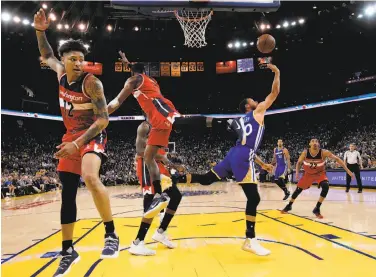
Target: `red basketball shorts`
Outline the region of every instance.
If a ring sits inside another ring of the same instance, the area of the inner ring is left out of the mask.
[[[158,146],[164,147],[168,147],[168,145],[170,134],[172,130],[172,124],[171,127],[167,129],[160,129],[152,128],[149,134],[147,145]]]
[[[318,184],[322,182],[323,181],[328,181],[328,179],[325,172],[322,172],[318,174],[310,174],[304,173],[304,174],[300,180],[298,182],[297,187],[298,187],[304,190],[310,188],[311,185],[316,183]]]
[[[151,178],[146,165],[144,161],[143,157],[137,157],[136,174],[142,189],[143,195],[148,194],[153,194],[155,193]],[[160,174],[170,177],[170,174],[168,170],[165,165],[161,162],[157,161],[158,166],[160,171]]]
[[[79,151],[76,152],[72,155],[66,158],[59,159],[59,163],[56,171],[64,172],[68,172],[76,174],[81,175],[81,167],[82,157],[87,153],[96,153],[102,159],[102,163],[104,163],[107,157],[105,153],[106,146],[107,140],[107,135],[105,131],[103,131],[95,137],[89,142],[81,147],[80,147]],[[83,134],[86,130],[73,135],[71,134],[65,134],[63,137],[62,142],[71,142],[75,140]]]

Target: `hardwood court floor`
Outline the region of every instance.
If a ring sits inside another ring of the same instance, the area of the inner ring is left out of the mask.
[[[293,207],[292,214],[283,215],[277,210],[282,208],[287,204],[282,199],[282,191],[273,184],[260,184],[261,202],[258,215],[256,228],[258,236],[264,246],[272,251],[271,256],[259,257],[241,250],[245,227],[244,214],[245,198],[240,188],[234,184],[221,184],[207,187],[200,186],[180,187],[185,195],[177,216],[173,219],[169,233],[179,247],[171,250],[155,243],[151,239],[159,219],[155,219],[146,240],[150,247],[157,250],[157,255],[153,257],[139,257],[130,255],[126,250],[136,235],[142,212],[142,202],[139,188],[126,186],[109,188],[117,232],[120,236],[121,252],[119,258],[114,260],[100,260],[99,256],[103,243],[104,229],[89,193],[86,189],[80,189],[78,196],[78,219],[75,232],[75,247],[81,255],[81,261],[73,267],[68,276],[177,276],[181,277],[200,276],[230,277],[299,276],[338,276],[343,277],[348,276],[371,277],[376,275],[376,190],[366,190],[360,195],[355,189],[346,194],[343,189],[331,188],[328,197],[322,206],[323,220],[316,220],[311,212],[319,196],[320,190],[315,187],[303,192]],[[60,195],[58,191],[44,194],[11,199],[2,201],[2,276],[22,277],[27,276],[52,276],[58,265],[58,261],[54,256],[61,248],[61,235],[59,223]]]

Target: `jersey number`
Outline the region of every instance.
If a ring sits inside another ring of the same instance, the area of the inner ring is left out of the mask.
[[[73,112],[73,104],[64,100],[64,106],[65,110],[68,110],[68,114],[67,112],[68,117],[73,117],[72,110]]]
[[[312,169],[316,169],[317,165],[317,163],[315,163],[311,162],[310,165],[311,170]]]

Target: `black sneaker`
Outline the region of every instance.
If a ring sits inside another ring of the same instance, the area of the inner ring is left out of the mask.
[[[346,188],[346,193],[348,193],[350,189],[348,188]]]
[[[161,195],[157,194],[155,194],[155,195],[152,202],[149,207],[144,214],[144,217],[147,218],[153,218],[158,215],[160,211],[166,208],[169,203],[170,199],[166,193],[162,193]]]
[[[282,210],[281,211],[282,214],[286,214],[290,211],[292,210],[292,206],[289,204]]]
[[[290,193],[288,190],[285,194],[285,195],[283,199],[284,201],[288,199],[290,195]]]
[[[359,188],[358,193],[362,193],[362,189],[360,189]]]
[[[317,218],[321,219],[324,217],[321,215],[320,208],[316,207],[315,207],[313,211],[313,212],[316,216]]]
[[[107,233],[109,234],[105,234],[105,244],[100,258],[102,259],[111,258],[117,258],[119,255],[119,237],[114,233]]]
[[[66,276],[69,272],[72,266],[77,263],[80,259],[80,258],[79,254],[73,249],[71,248],[67,250],[69,251],[59,253],[61,256],[61,260],[58,268],[53,277],[59,277]]]

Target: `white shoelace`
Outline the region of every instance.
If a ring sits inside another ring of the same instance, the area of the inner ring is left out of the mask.
[[[118,240],[117,238],[107,237],[105,240],[105,249],[109,249],[113,251],[115,251],[117,248],[117,244]]]

